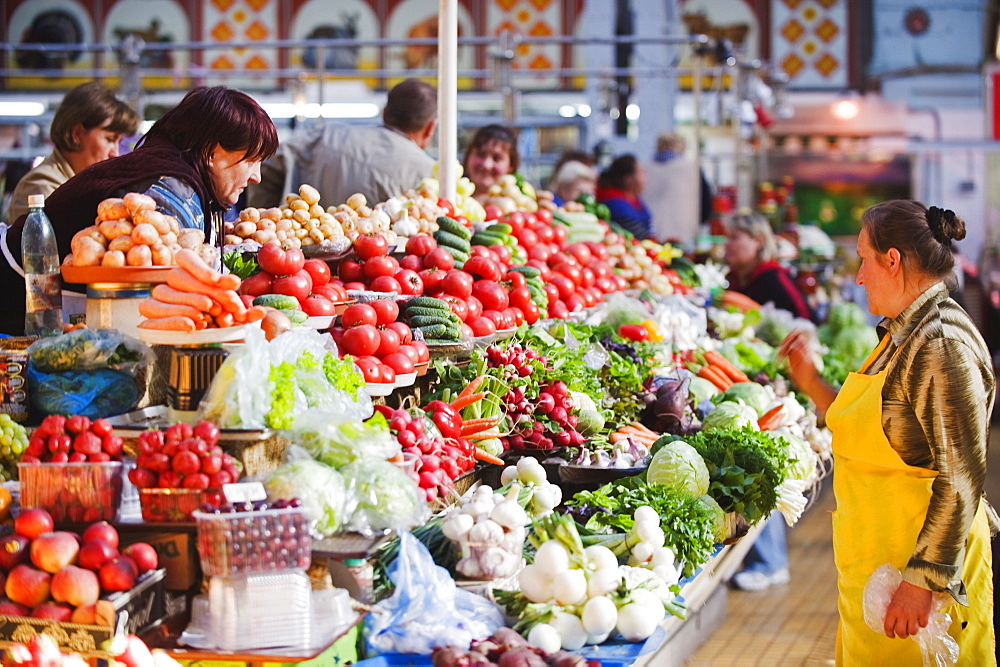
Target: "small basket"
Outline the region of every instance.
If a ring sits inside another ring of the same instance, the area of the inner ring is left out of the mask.
[[[74,463],[18,463],[20,486],[20,503],[23,508],[41,508],[47,510],[56,522],[77,522],[112,521],[116,520],[121,502],[124,479],[124,465],[120,462],[78,462]]]
[[[312,542],[309,525],[309,517],[302,509],[287,508],[244,512],[216,513],[197,512],[193,515],[198,527],[198,548],[203,572],[210,576],[219,576],[288,569],[306,569],[310,565]]]
[[[143,521],[151,522],[189,522],[193,521],[192,513],[201,508],[206,502],[217,506],[221,501],[221,495],[217,490],[205,491],[193,489],[173,488],[143,488],[138,490]]]

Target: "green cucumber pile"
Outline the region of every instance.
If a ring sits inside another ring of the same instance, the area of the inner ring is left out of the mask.
[[[461,340],[461,321],[458,316],[453,313],[448,303],[442,299],[426,296],[419,296],[406,301],[402,315],[403,319],[414,331],[420,330],[426,343],[430,345],[437,344],[452,344]]]

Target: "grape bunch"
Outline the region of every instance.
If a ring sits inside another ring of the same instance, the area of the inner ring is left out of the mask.
[[[13,420],[8,414],[0,413],[0,481],[9,481],[17,478],[17,464],[28,443],[28,438],[26,430],[23,426]]]

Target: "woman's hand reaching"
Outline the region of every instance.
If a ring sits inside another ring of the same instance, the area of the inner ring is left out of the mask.
[[[791,332],[782,342],[778,350],[778,359],[787,359],[789,374],[791,380],[796,389],[808,395],[816,404],[818,416],[822,418],[836,397],[836,390],[824,381],[816,368],[815,355],[818,343],[813,332],[807,329],[799,329]]]

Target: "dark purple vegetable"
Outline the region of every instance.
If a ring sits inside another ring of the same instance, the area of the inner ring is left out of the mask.
[[[449,646],[445,647],[436,647],[432,653],[432,665],[435,667],[471,667],[471,663],[467,651],[461,648],[454,646]]]
[[[547,667],[546,661],[532,649],[528,647],[522,647],[507,651],[502,655],[497,663],[499,667]]]
[[[524,647],[527,646],[527,640],[520,634],[511,628],[503,627],[494,632],[491,638],[499,647],[506,650]]]
[[[646,409],[647,420],[654,431],[676,434],[682,432],[690,424],[690,417],[687,412],[688,387],[690,383],[689,378],[664,378],[656,390],[656,397],[654,403]]]
[[[564,650],[561,650],[549,656],[548,661],[550,667],[587,667],[587,660],[582,656],[571,653]]]

